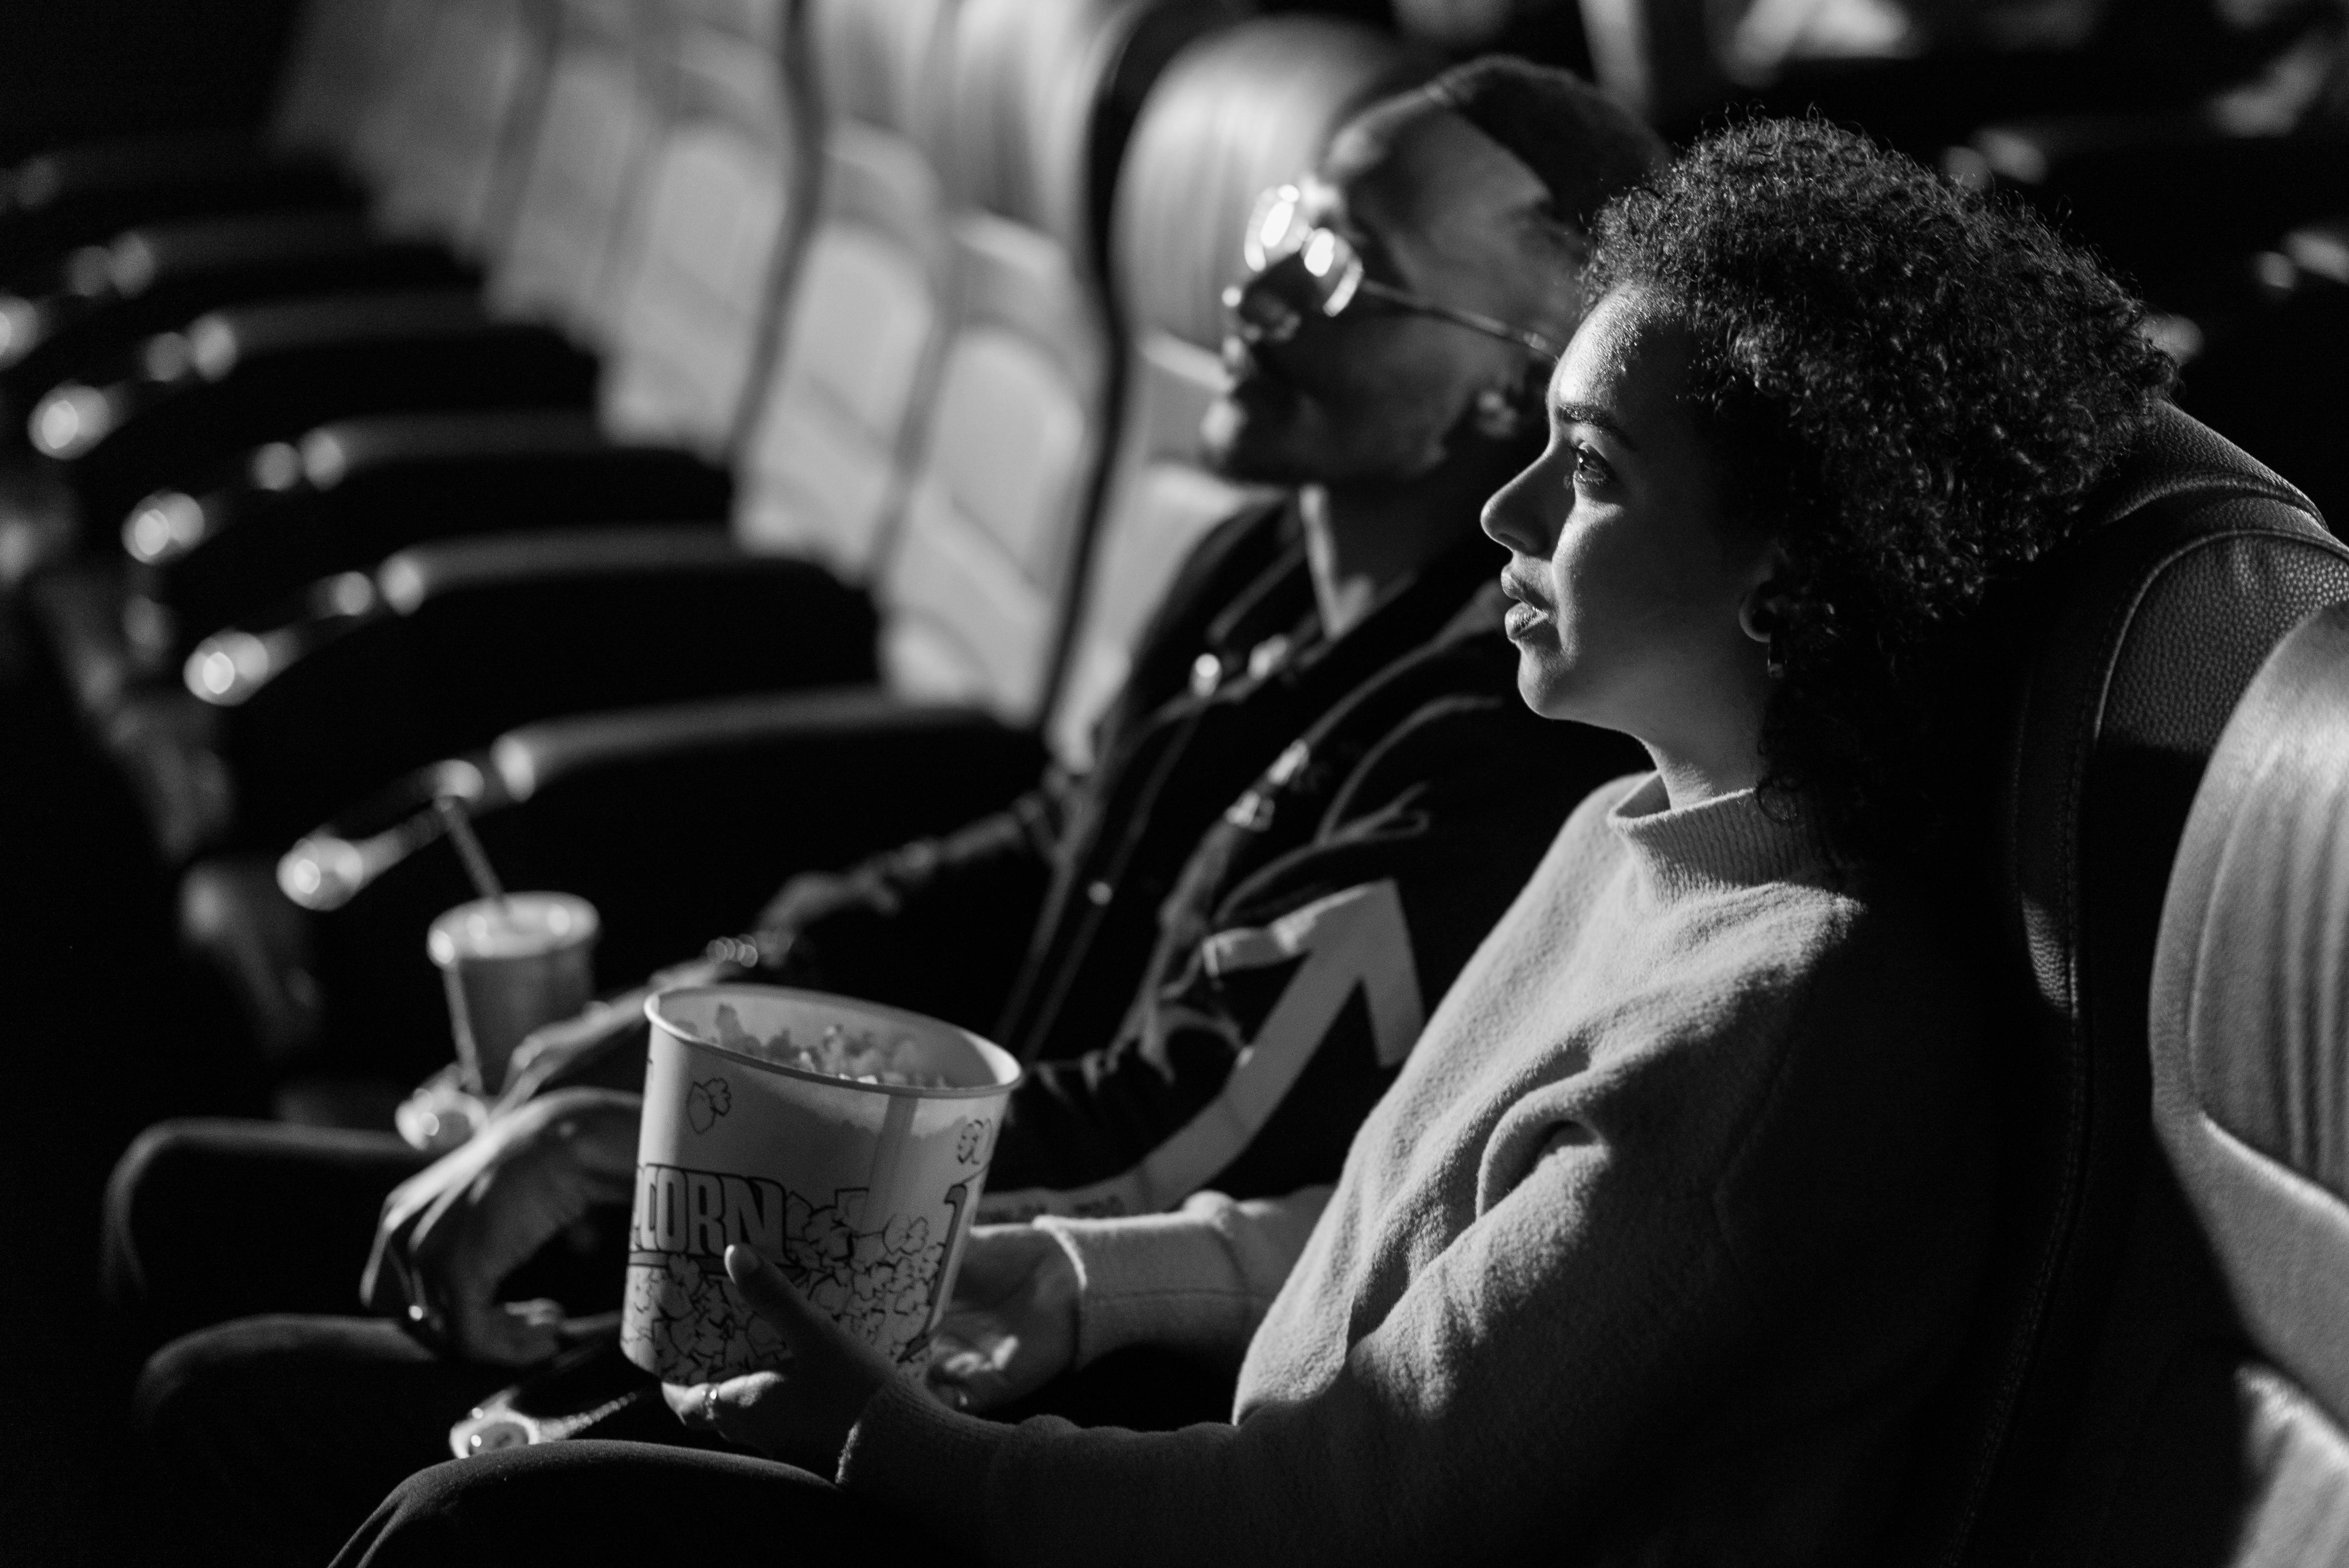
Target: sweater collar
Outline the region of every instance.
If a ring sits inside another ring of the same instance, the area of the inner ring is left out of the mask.
[[[1825,865],[1828,857],[1815,828],[1800,815],[1783,821],[1764,811],[1754,789],[1748,789],[1682,807],[1671,807],[1661,775],[1651,773],[1632,787],[1608,812],[1608,825],[1623,843],[1646,881],[1661,896],[1671,898],[1706,889],[1749,886],[1795,880]]]

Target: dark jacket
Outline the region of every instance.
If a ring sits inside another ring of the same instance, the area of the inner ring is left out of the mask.
[[[986,1031],[1031,1065],[998,1142],[984,1213],[1116,1212],[1168,1206],[1206,1184],[1243,1197],[1334,1179],[1353,1130],[1392,1077],[1428,1012],[1531,872],[1568,810],[1596,783],[1640,761],[1619,738],[1533,717],[1516,694],[1516,652],[1501,634],[1496,550],[1474,538],[1423,570],[1337,640],[1321,634],[1293,512],[1274,505],[1235,515],[1195,549],[1141,640],[1128,681],[1100,723],[1092,773],[1051,779],[1001,814],[871,861],[767,939],[783,978],[920,1008]]]

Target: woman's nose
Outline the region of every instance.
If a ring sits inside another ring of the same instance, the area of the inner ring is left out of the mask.
[[[1537,503],[1537,478],[1547,460],[1539,458],[1489,498],[1479,515],[1482,530],[1495,542],[1519,553],[1546,557],[1549,554],[1557,525]]]

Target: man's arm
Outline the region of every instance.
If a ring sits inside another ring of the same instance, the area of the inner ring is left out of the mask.
[[[1071,1061],[1036,1063],[1014,1097],[980,1211],[987,1219],[1160,1212],[1208,1185],[1240,1197],[1285,1191],[1335,1179],[1352,1133],[1406,1057],[1426,1016],[1522,885],[1575,803],[1623,760],[1585,729],[1533,718],[1513,696],[1442,696],[1417,707],[1348,768],[1337,787],[1302,795],[1268,777],[1203,845],[1185,879],[1209,872],[1301,798],[1318,804],[1322,817],[1299,846],[1270,860],[1197,910],[1170,900],[1152,981],[1115,1044]]]
[[[762,978],[885,1002],[983,1030],[991,1027],[1022,959],[1050,879],[1071,785],[1056,778],[1006,808],[945,836],[916,841],[872,858],[842,873],[806,873],[787,883],[761,913],[756,928]]]

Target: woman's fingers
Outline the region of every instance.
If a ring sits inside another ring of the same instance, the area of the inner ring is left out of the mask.
[[[831,1350],[834,1341],[850,1338],[787,1282],[779,1270],[750,1248],[740,1244],[728,1247],[724,1261],[729,1276],[753,1307],[781,1332],[795,1356]]]

